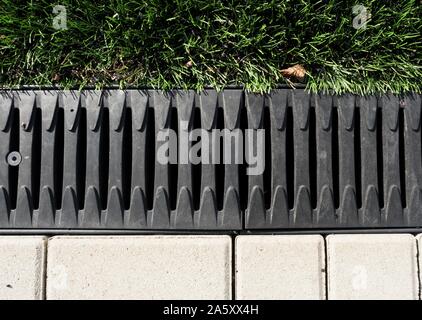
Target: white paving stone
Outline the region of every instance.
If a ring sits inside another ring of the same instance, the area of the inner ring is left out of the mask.
[[[318,235],[306,235],[302,236],[290,235],[246,235],[236,237],[236,299],[325,299],[325,267],[324,238]]]
[[[39,236],[35,237],[25,236],[2,236],[0,239],[0,300],[8,299],[13,300],[25,300],[42,299],[44,294],[44,275],[46,238]]]
[[[416,238],[409,234],[395,234],[367,235],[357,234],[353,235],[331,235],[327,237],[328,265],[328,299],[418,299],[417,256]]]
[[[46,294],[48,299],[231,299],[231,238],[227,236],[77,236],[59,236],[50,239],[48,247],[47,288]]]

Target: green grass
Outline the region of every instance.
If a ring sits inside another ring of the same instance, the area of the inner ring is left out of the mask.
[[[309,73],[305,81],[311,91],[351,92],[361,94],[390,91],[398,93],[422,90],[422,5],[420,0],[328,0],[324,1],[282,0],[267,1],[261,0],[226,1],[206,0],[111,0],[70,0],[44,1],[0,0],[0,87],[13,87],[24,85],[78,87],[91,86],[102,87],[113,84],[121,86],[145,86],[164,89],[179,88],[202,89],[205,85],[220,89],[228,85],[242,85],[253,91],[266,91],[287,81],[279,70],[301,63]],[[370,9],[371,19],[365,28],[355,29],[352,22],[355,17],[351,7],[360,3]],[[67,8],[67,30],[54,30],[53,25],[53,7],[59,3]]]

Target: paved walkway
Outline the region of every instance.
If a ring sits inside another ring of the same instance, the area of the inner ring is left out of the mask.
[[[422,259],[418,259],[418,247],[422,249],[422,237],[408,234],[356,235],[332,235],[325,237],[318,235],[244,235],[233,238],[228,236],[58,236],[49,238],[38,236],[0,236],[0,299],[234,299],[420,299],[420,283]]]

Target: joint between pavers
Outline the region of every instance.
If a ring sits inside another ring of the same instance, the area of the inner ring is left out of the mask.
[[[236,270],[236,236],[231,236],[231,242],[232,240],[231,247],[231,260],[232,258],[231,265],[232,269],[231,282],[231,286],[232,292],[231,296],[232,300],[236,300],[236,275],[237,277]]]
[[[421,278],[422,278],[420,262],[420,250],[419,246],[420,240],[419,242],[417,238],[416,240],[416,261],[417,271],[418,289],[418,300],[421,300],[421,295],[422,289]]]
[[[328,300],[328,251],[326,237],[323,237],[324,251],[324,258],[325,264],[324,269],[325,285],[324,283],[325,288],[324,297],[325,300]]]
[[[44,241],[45,241],[44,249],[43,266],[42,279],[41,283],[42,287],[42,291],[41,300],[47,300],[47,277],[48,257],[48,242],[50,238],[51,237],[45,237]]]

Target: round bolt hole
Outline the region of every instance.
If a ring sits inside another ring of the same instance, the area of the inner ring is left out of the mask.
[[[74,111],[74,109],[70,109],[70,112],[73,113]]]
[[[11,166],[17,166],[21,163],[22,159],[22,157],[20,153],[16,151],[12,151],[14,152],[10,152],[7,157],[7,163]]]

